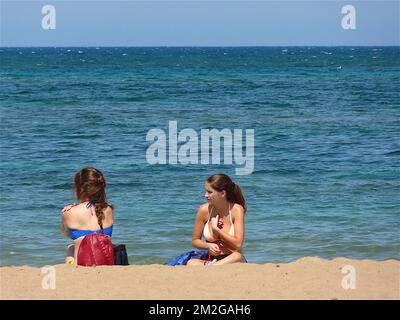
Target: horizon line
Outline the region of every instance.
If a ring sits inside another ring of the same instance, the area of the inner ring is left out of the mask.
[[[400,47],[400,44],[387,44],[365,45],[310,45],[304,44],[302,45],[137,45],[139,46],[131,45],[99,45],[81,46],[77,45],[45,46],[4,46],[0,45],[0,49],[7,48],[265,48],[288,47]]]

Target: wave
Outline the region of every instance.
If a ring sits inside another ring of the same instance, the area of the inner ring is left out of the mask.
[[[57,184],[53,185],[53,187],[52,188],[56,190],[72,190],[73,188],[72,184],[70,183],[60,183],[62,184]]]
[[[295,174],[303,172],[297,169],[262,169],[260,170],[254,170],[252,174],[266,174],[264,173],[271,174]]]
[[[394,150],[396,151],[392,151],[384,154],[384,155],[389,156],[399,156],[400,154],[400,150]]]

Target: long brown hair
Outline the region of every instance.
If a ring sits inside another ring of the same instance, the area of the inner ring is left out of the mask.
[[[239,185],[233,182],[231,178],[227,175],[223,174],[215,174],[205,179],[211,186],[211,187],[219,192],[226,191],[227,195],[227,200],[234,203],[240,204],[244,208],[245,212],[247,211],[246,202],[241,189]]]
[[[94,206],[99,225],[101,229],[101,233],[103,233],[103,221],[105,218],[104,211],[108,206],[113,207],[107,203],[105,190],[106,186],[106,182],[103,175],[101,171],[93,167],[85,167],[75,174],[74,179],[76,195],[79,200],[88,199],[89,202]]]

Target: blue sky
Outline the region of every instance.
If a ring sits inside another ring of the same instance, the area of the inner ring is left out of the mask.
[[[177,1],[138,1],[134,0],[116,1],[81,1],[77,0],[63,1],[52,0],[44,1],[1,0],[1,46],[243,46],[350,45],[399,45],[399,1],[335,1],[331,0],[315,1]],[[56,10],[56,30],[43,30],[41,23],[44,16],[40,11],[45,4],[52,4]],[[341,12],[342,6],[352,4],[356,10],[356,30],[343,30],[341,23],[343,16]]]

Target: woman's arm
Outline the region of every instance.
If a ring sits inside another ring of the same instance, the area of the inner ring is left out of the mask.
[[[207,243],[202,240],[201,239],[205,223],[204,214],[204,209],[202,205],[198,210],[195,220],[193,229],[192,238],[192,244],[195,248],[202,249],[208,249],[208,247]]]
[[[204,227],[205,224],[208,216],[208,205],[202,205],[198,210],[195,221],[193,230],[192,239],[192,245],[196,248],[201,249],[205,249],[209,250],[210,254],[215,255],[217,255],[221,253],[220,249],[218,245],[214,243],[208,243],[202,240],[201,239]]]
[[[68,223],[68,221],[70,218],[71,214],[70,210],[77,204],[73,203],[66,206],[61,210],[62,216],[62,218],[60,228],[61,233],[68,238],[70,238]]]
[[[213,217],[211,220],[211,224],[214,235],[219,237],[226,247],[236,250],[240,250],[243,244],[244,240],[244,209],[240,206],[236,206],[232,211],[232,217],[234,224],[234,237],[218,228],[217,221],[218,223],[219,216]]]
[[[68,238],[70,238],[69,229],[67,226],[67,218],[66,215],[68,214],[63,212],[60,226],[60,230],[63,235]]]

